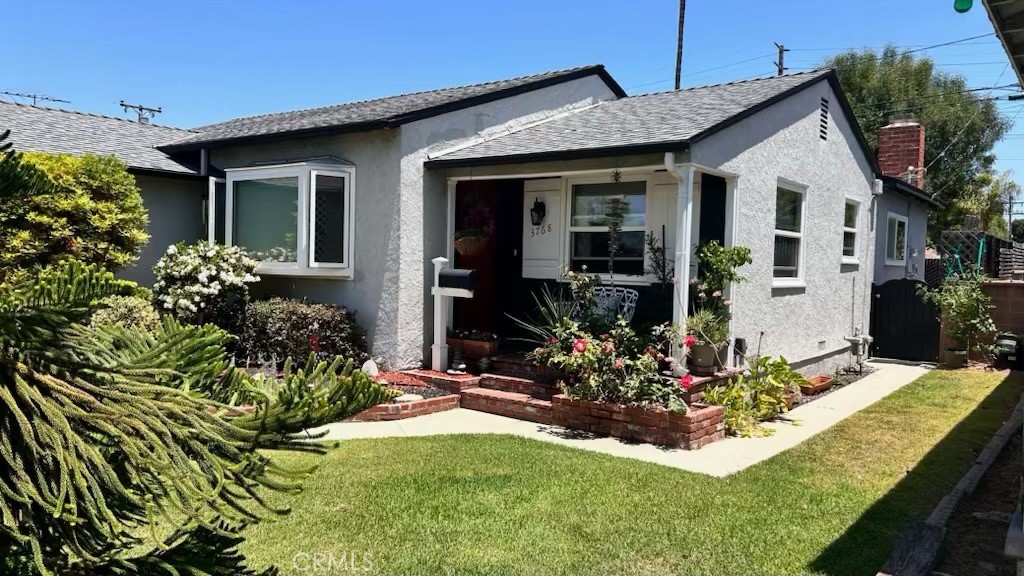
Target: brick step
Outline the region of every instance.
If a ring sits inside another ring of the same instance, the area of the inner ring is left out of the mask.
[[[480,375],[479,387],[484,388],[527,395],[537,398],[548,400],[557,392],[553,385],[537,382],[532,379],[488,373]]]
[[[545,424],[552,424],[552,401],[532,397],[528,394],[504,391],[481,387],[462,390],[461,395],[461,408],[469,409],[524,420]]]
[[[499,355],[493,358],[487,370],[490,374],[529,379],[538,382],[549,384],[555,383],[558,376],[545,367],[528,360],[524,354],[511,353]]]

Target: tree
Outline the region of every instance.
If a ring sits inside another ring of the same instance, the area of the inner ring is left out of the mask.
[[[979,216],[981,230],[1002,237],[1009,237],[1010,233],[1008,222],[1008,208],[1015,202],[1020,193],[1020,187],[1012,179],[1012,174],[1009,170],[1001,173],[987,171],[978,175],[954,206],[955,212],[961,223],[967,215]]]
[[[870,146],[877,149],[879,129],[887,124],[894,113],[912,111],[926,129],[925,162],[927,168],[926,187],[947,207],[934,213],[929,231],[933,235],[960,224],[957,220],[956,202],[971,189],[979,175],[991,169],[995,157],[991,154],[994,144],[1009,130],[1010,124],[985,93],[970,92],[963,76],[937,71],[931,59],[902,51],[894,46],[888,46],[880,53],[870,50],[844,52],[827,59],[824,65],[835,70]]]
[[[297,491],[307,471],[281,469],[263,450],[325,451],[300,431],[345,417],[388,398],[390,393],[340,358],[293,371],[289,361],[280,380],[257,380],[231,365],[223,345],[231,338],[216,326],[182,326],[170,317],[152,334],[142,328],[108,323],[89,325],[88,320],[100,299],[124,292],[128,285],[96,267],[71,261],[40,272],[33,280],[0,285],[0,574],[71,576],[160,575],[223,576],[252,573],[236,549],[245,526],[288,510],[271,508],[261,496],[263,490]],[[5,150],[0,157],[0,203],[49,185]],[[240,409],[239,402],[247,402],[251,410]]]
[[[139,190],[124,164],[112,156],[49,154],[37,152],[13,154],[6,150],[7,163],[22,165],[18,170],[22,177],[37,181],[35,187],[19,189],[33,193],[13,193],[0,207],[0,283],[25,276],[25,271],[68,259],[97,264],[109,270],[119,270],[133,263],[139,251],[149,239],[146,229],[148,219]],[[43,178],[49,181],[45,186],[38,181]]]
[[[1010,228],[1010,233],[1011,239],[1015,242],[1024,242],[1024,219],[1017,219],[1013,220]]]

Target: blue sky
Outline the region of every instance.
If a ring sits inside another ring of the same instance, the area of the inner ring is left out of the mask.
[[[672,88],[677,0],[519,0],[515,2],[469,1],[233,1],[118,2],[62,1],[8,3],[4,8],[3,42],[8,53],[0,59],[0,90],[40,92],[72,101],[62,107],[129,118],[116,104],[120,99],[164,107],[157,123],[189,127],[244,115],[309,107],[509,77],[590,63],[603,63],[630,94]],[[836,50],[893,43],[916,48],[993,31],[979,0],[968,15],[954,13],[951,0],[858,0],[846,2],[813,0],[692,0],[688,1],[684,57],[684,85],[721,82],[773,73],[774,40],[791,47],[786,63],[794,69],[808,69]],[[973,88],[1016,82],[1012,70],[1006,69],[1006,56],[994,37],[927,51],[942,69],[962,73]],[[997,147],[1000,169],[1014,169],[1020,179],[1024,174],[1024,112],[1009,137]],[[1024,104],[1004,102],[1000,106],[1011,118]]]

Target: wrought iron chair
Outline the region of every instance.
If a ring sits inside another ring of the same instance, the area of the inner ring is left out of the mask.
[[[607,316],[608,320],[613,320],[619,316],[623,317],[626,321],[632,321],[639,295],[636,289],[612,286],[596,286],[594,292],[597,309]],[[578,317],[580,311],[578,301],[573,308],[572,317]]]

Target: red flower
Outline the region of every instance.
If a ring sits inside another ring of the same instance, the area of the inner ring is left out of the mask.
[[[691,389],[693,385],[693,379],[692,375],[688,374],[684,374],[680,379],[680,387],[687,391]]]
[[[315,352],[321,351],[320,350],[319,338],[318,335],[310,335],[308,341],[311,350]]]
[[[558,343],[558,339],[555,337],[553,336],[549,339],[549,343],[552,344],[556,344]]]
[[[693,347],[697,342],[696,336],[689,334],[685,336],[683,341],[683,345],[688,348]]]
[[[617,358],[614,362],[614,366],[616,369],[620,369],[623,367],[623,363],[621,358]]]
[[[579,338],[574,341],[573,348],[574,352],[578,353],[582,353],[586,350],[587,346],[587,340],[583,338]]]

